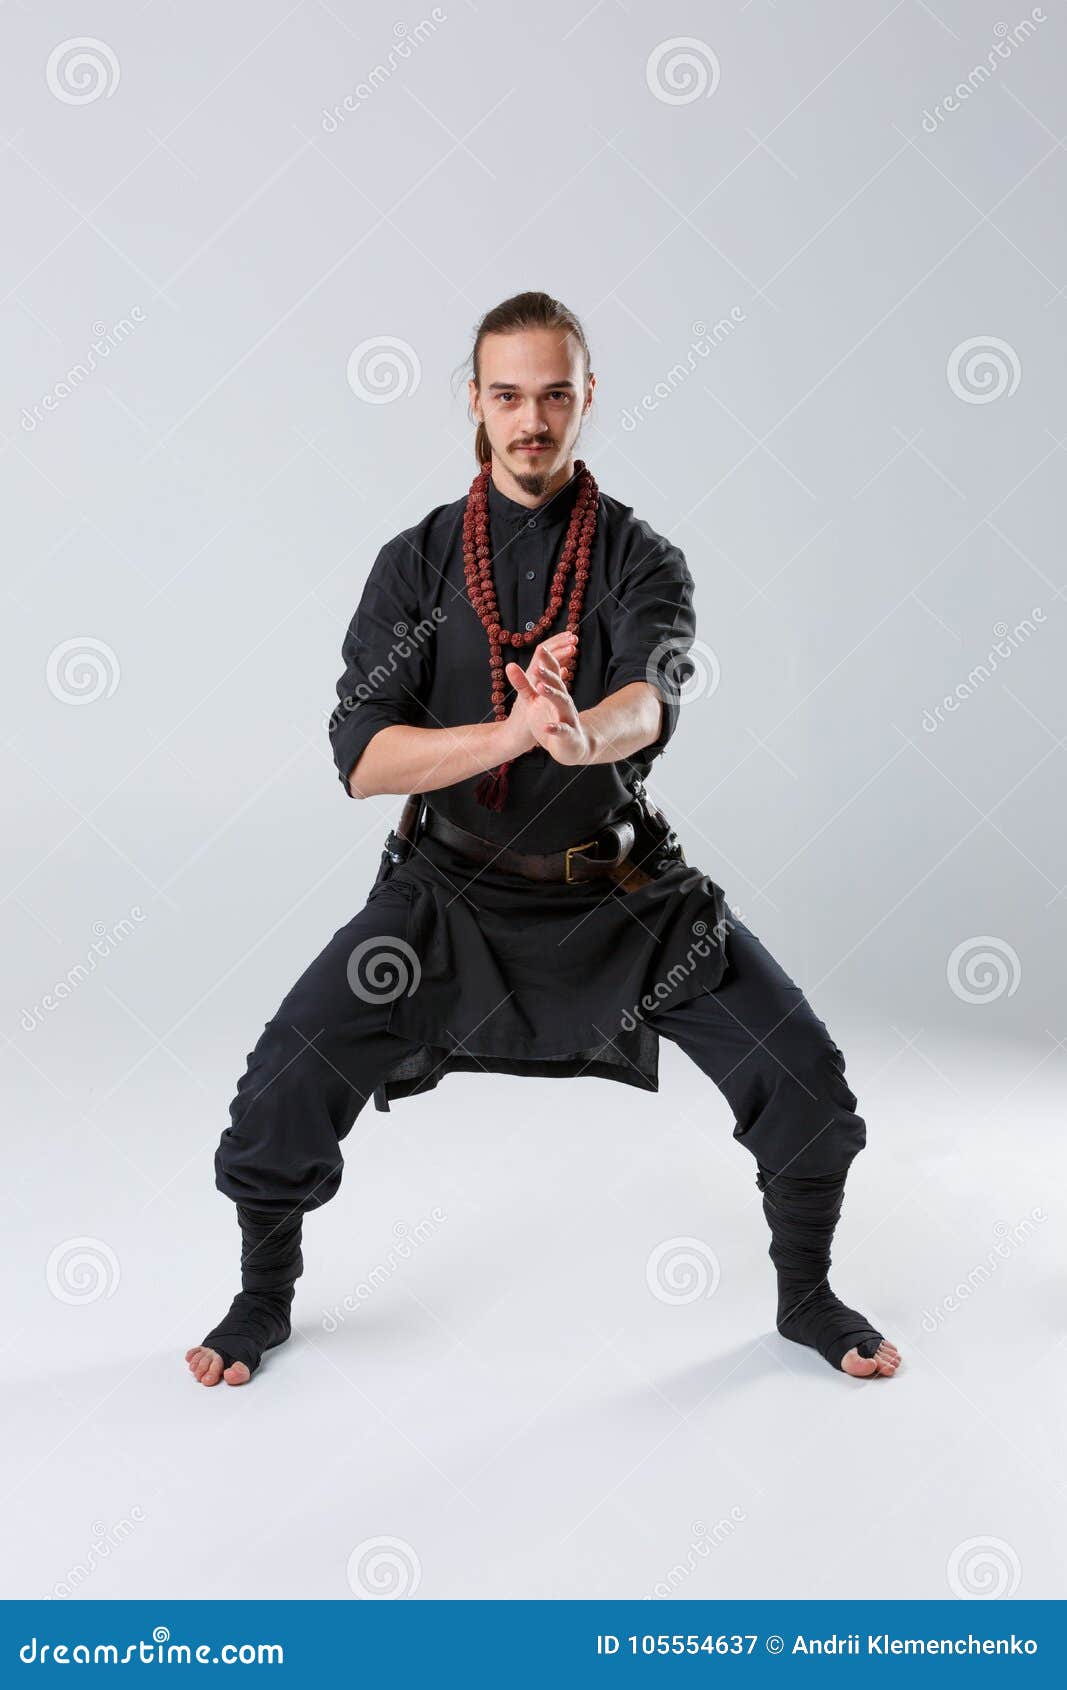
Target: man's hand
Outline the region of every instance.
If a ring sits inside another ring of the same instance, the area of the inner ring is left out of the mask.
[[[539,743],[558,763],[574,766],[588,761],[591,742],[562,676],[559,659],[573,655],[575,638],[570,632],[555,636],[536,647],[529,669],[525,671],[514,661],[505,665],[505,673],[518,695],[511,715],[518,713],[531,741],[526,750]]]

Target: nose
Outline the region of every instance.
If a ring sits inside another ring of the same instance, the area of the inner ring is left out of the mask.
[[[547,433],[547,424],[541,413],[541,401],[532,395],[524,404],[521,411],[521,420],[523,439],[532,439],[537,438]]]

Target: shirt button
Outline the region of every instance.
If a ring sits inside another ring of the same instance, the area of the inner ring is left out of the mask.
[[[530,631],[535,625],[533,620],[526,620],[525,627],[526,631]]]
[[[536,528],[537,524],[537,519],[532,518],[527,520],[527,526],[530,530]]]
[[[533,580],[535,577],[535,571],[531,569],[526,572],[526,580]]]

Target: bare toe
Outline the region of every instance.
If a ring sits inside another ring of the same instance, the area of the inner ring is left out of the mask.
[[[198,1370],[198,1377],[201,1384],[208,1386],[214,1386],[221,1380],[223,1366],[222,1359],[214,1350],[204,1348]]]
[[[857,1348],[850,1349],[843,1358],[840,1365],[844,1371],[855,1377],[871,1377],[877,1374],[886,1377],[892,1377],[899,1366],[901,1357],[896,1347],[884,1339],[879,1345],[873,1357],[867,1358],[860,1356]]]
[[[222,1376],[229,1385],[238,1386],[247,1383],[251,1376],[249,1369],[243,1362],[237,1361],[225,1369]]]
[[[875,1358],[864,1358],[859,1355],[858,1348],[855,1347],[846,1352],[840,1364],[842,1370],[856,1377],[870,1377],[878,1371],[878,1364]]]

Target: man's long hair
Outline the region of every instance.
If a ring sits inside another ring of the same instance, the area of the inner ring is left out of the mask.
[[[480,352],[483,339],[487,334],[507,334],[532,329],[554,329],[560,331],[562,337],[573,336],[582,349],[586,380],[589,376],[591,365],[590,352],[584,331],[576,314],[553,297],[541,291],[525,291],[498,304],[485,314],[478,325],[470,360],[471,372],[476,385],[480,388]],[[491,460],[491,448],[485,425],[479,421],[473,447],[479,466]]]

